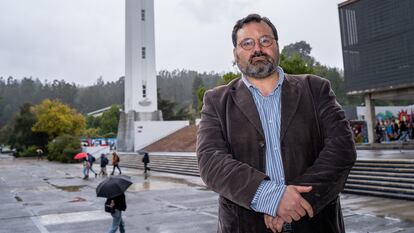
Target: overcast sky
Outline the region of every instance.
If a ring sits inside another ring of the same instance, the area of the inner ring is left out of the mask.
[[[124,75],[124,34],[125,4],[124,0],[0,0],[0,74],[4,79],[11,75],[15,78],[32,77],[47,80],[61,79],[83,85],[93,84],[101,75],[105,81],[113,81]],[[312,54],[320,63],[333,67],[343,68],[337,4],[344,0],[192,0],[155,0],[155,24],[156,70],[188,69],[204,72],[220,72],[235,71],[232,65],[232,56],[231,30],[236,21],[250,13],[258,13],[269,18],[275,25],[279,33],[279,43],[281,48],[288,44],[304,40],[312,46]]]

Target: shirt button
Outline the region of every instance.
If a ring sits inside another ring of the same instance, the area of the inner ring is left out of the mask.
[[[263,148],[265,145],[266,144],[262,141],[261,141],[258,143],[259,147]]]

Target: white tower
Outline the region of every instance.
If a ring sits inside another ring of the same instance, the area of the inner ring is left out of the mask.
[[[126,0],[125,4],[126,8],[125,49],[125,113],[132,111],[139,113],[147,113],[157,111],[157,93],[155,61],[155,47],[154,24],[154,0]]]

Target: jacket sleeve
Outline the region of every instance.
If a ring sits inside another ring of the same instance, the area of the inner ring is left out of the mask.
[[[249,209],[254,196],[261,182],[268,177],[265,174],[250,166],[235,159],[231,153],[228,143],[225,138],[226,133],[225,118],[224,114],[220,115],[219,106],[215,106],[223,103],[214,98],[214,91],[207,91],[204,97],[204,103],[201,113],[201,119],[197,134],[197,153],[200,176],[209,188],[235,203]]]
[[[323,146],[313,165],[307,169],[303,175],[295,179],[293,183],[300,185],[310,185],[313,187],[312,192],[301,194],[312,206],[315,213],[319,213],[323,208],[331,202],[336,199],[337,195],[342,191],[349,173],[356,159],[356,151],[352,133],[349,124],[341,107],[336,101],[334,93],[330,87],[329,81],[319,78],[315,78],[320,82],[308,82],[313,84],[311,88],[314,99],[318,122],[323,140]]]

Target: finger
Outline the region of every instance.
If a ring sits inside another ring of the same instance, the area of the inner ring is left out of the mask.
[[[292,219],[290,215],[286,215],[284,216],[280,216],[283,220],[284,222],[291,223],[292,221]]]
[[[306,215],[306,211],[301,205],[301,208],[297,208],[296,211],[297,214],[301,217],[305,216]]]
[[[309,203],[304,199],[302,199],[300,203],[303,209],[305,209],[309,216],[309,217],[313,217],[313,209]]]
[[[296,190],[297,191],[300,193],[306,193],[311,191],[312,190],[312,186],[294,186],[294,187]]]
[[[271,220],[268,215],[264,215],[264,219],[266,227],[269,228],[270,228],[271,224]]]
[[[283,222],[282,218],[278,218],[276,222],[276,226],[275,227],[277,231],[278,232],[282,232],[283,228],[283,226],[284,222]]]
[[[266,215],[265,214],[265,219],[267,222],[266,227],[267,225],[268,230],[269,229],[274,233],[276,233],[276,229],[273,225],[272,222],[274,218],[272,216]]]
[[[291,211],[291,213],[290,214],[293,220],[297,221],[302,217],[295,211]]]

